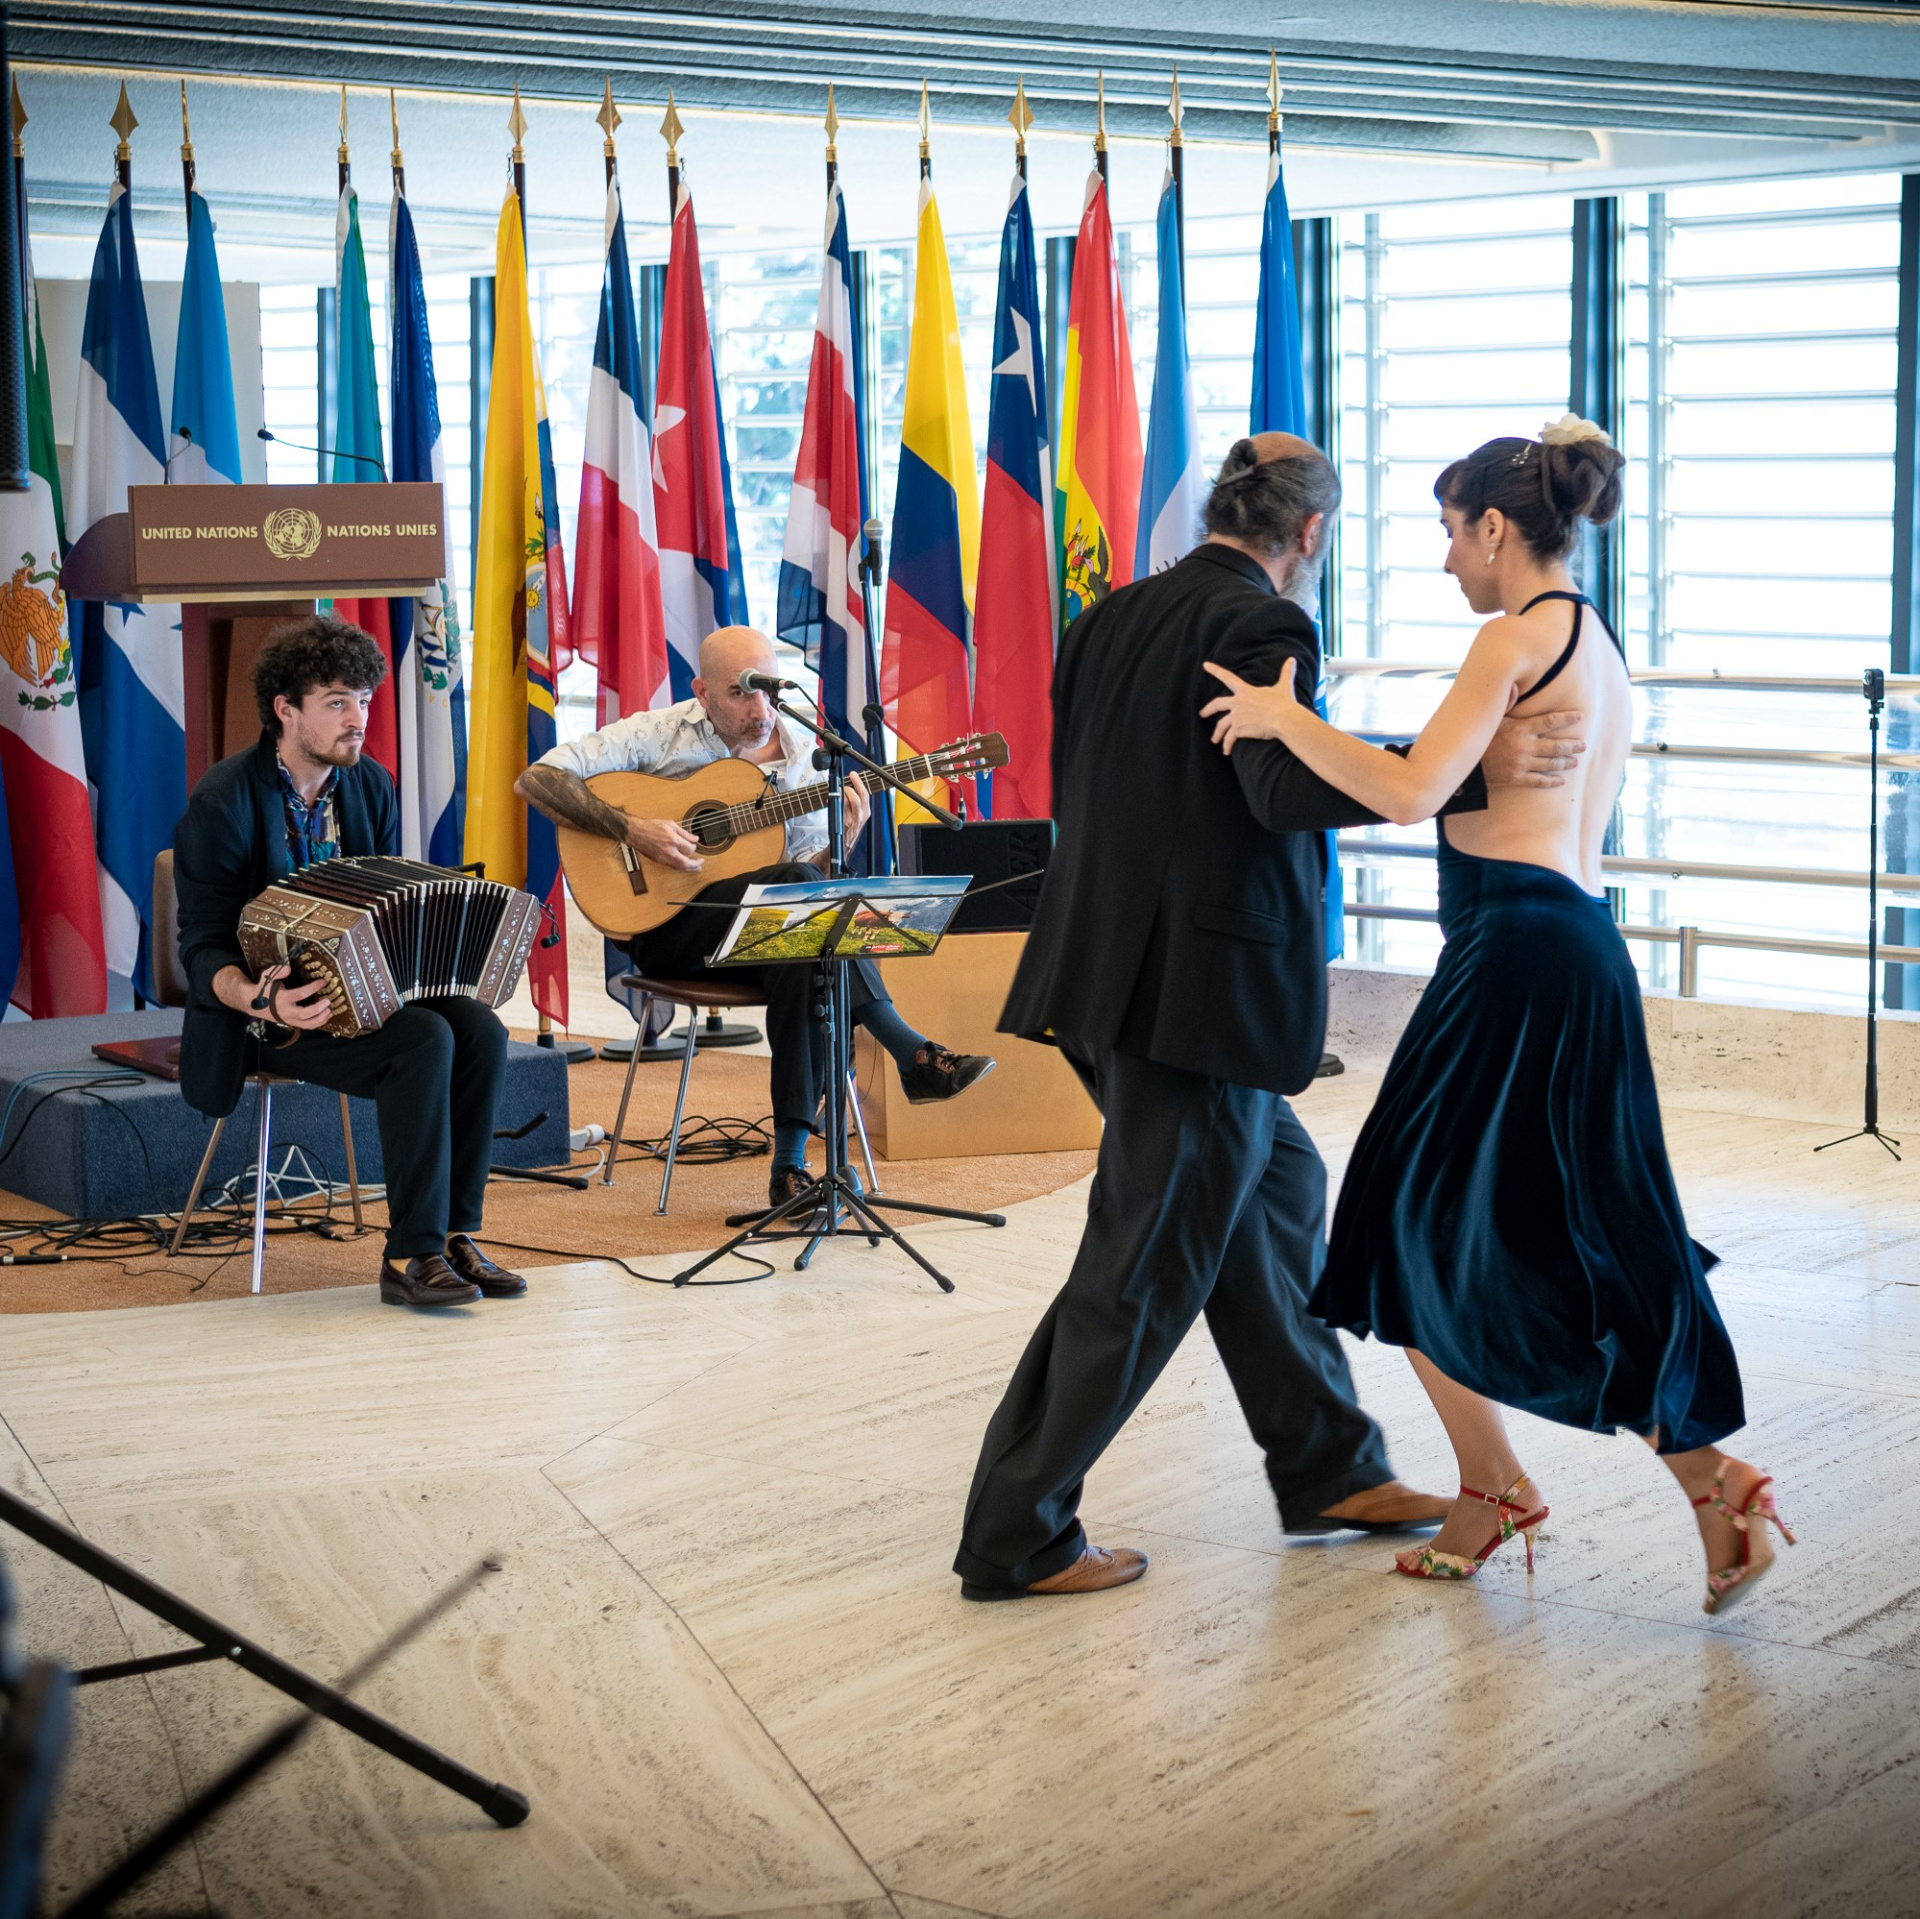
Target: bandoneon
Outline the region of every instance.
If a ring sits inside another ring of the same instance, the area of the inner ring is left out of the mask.
[[[540,903],[525,890],[409,860],[377,856],[330,859],[299,870],[265,889],[243,909],[238,928],[239,945],[256,977],[272,965],[288,964],[293,985],[324,979],[333,1013],[325,1031],[346,1039],[378,1029],[408,1001],[463,995],[495,1008],[512,996],[540,923]]]

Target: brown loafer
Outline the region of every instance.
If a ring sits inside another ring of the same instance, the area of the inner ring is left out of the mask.
[[[383,1260],[380,1282],[380,1296],[383,1302],[425,1309],[470,1304],[480,1299],[480,1288],[459,1275],[442,1256],[435,1254],[413,1258],[402,1269],[389,1260]]]
[[[470,1235],[454,1234],[448,1239],[445,1260],[459,1277],[477,1288],[487,1298],[506,1298],[524,1295],[529,1287],[523,1275],[500,1267],[482,1252]]]
[[[1109,1549],[1088,1544],[1079,1559],[1063,1571],[1025,1587],[993,1587],[962,1581],[962,1597],[979,1602],[1012,1599],[1033,1595],[1054,1596],[1082,1594],[1106,1590],[1135,1581],[1148,1569],[1149,1557],[1141,1550],[1124,1547]]]

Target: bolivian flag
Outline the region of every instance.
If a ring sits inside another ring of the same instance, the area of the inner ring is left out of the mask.
[[[485,862],[487,878],[525,887],[548,907],[560,939],[550,948],[537,941],[527,965],[534,1006],[563,1025],[567,1019],[563,889],[553,825],[514,796],[514,781],[556,741],[553,617],[566,606],[557,522],[545,476],[546,409],[532,331],[519,202],[509,187],[500,217],[496,258],[494,342],[475,571],[466,858]]]
[[[903,434],[896,496],[881,675],[887,720],[906,754],[925,754],[969,731],[971,622],[978,554],[980,515],[957,312],[943,233],[931,184],[922,180],[914,300],[903,406]]]
[[[1090,173],[1074,259],[1062,393],[1062,425],[1055,493],[1056,538],[1059,542],[1062,632],[1086,608],[1132,578],[1143,463],[1139,415],[1105,182],[1097,171]]]

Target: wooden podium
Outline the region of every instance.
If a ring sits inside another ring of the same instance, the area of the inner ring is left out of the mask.
[[[444,498],[438,483],[347,483],[322,485],[188,485],[130,487],[128,513],[106,517],[89,529],[68,555],[59,582],[68,599],[181,605],[187,772],[189,787],[216,761],[254,741],[260,730],[250,679],[255,656],[275,629],[314,611],[317,599],[412,598],[445,577]]]

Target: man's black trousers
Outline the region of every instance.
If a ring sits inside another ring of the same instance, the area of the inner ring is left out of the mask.
[[[372,1100],[376,1103],[388,1199],[387,1258],[400,1262],[443,1251],[448,1233],[480,1231],[507,1045],[507,1031],[493,1011],[468,997],[447,997],[410,1002],[375,1031],[347,1040],[320,1033],[302,1034],[284,1048],[263,1046],[258,1057],[264,1070]]]
[[[828,1067],[824,1024],[816,1011],[817,967],[803,963],[746,964],[711,967],[705,963],[731,924],[730,915],[712,908],[737,906],[748,885],[819,881],[820,870],[806,863],[783,863],[715,883],[666,923],[629,941],[628,954],[638,970],[658,978],[715,980],[756,990],[765,997],[774,1121],[813,1128],[824,1092]],[[862,1005],[888,998],[876,967],[864,960],[849,963],[849,1007],[856,1020]]]
[[[969,1496],[955,1570],[971,1584],[1019,1589],[1070,1567],[1087,1543],[1077,1515],[1084,1476],[1143,1398],[1202,1311],[1267,1468],[1283,1526],[1307,1528],[1326,1508],[1392,1477],[1382,1435],[1355,1401],[1350,1372],[1336,1335],[1304,1309],[1324,1258],[1325,1168],[1309,1136],[1279,1095],[1110,1052],[1091,1062],[1068,1053],[1106,1119],[1085,1231],[1067,1282],[1040,1322],[987,1429]]]

